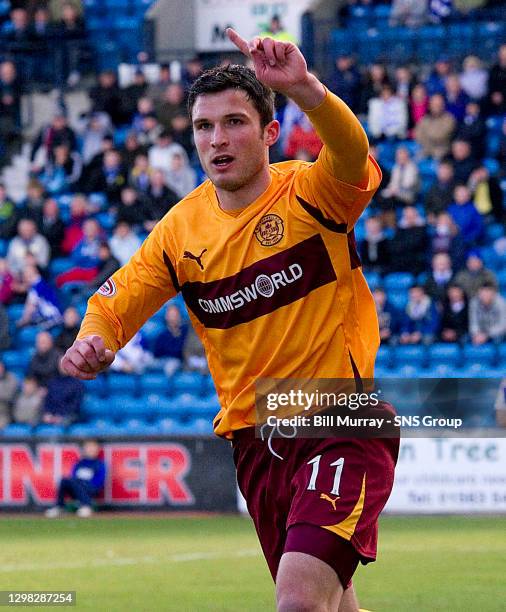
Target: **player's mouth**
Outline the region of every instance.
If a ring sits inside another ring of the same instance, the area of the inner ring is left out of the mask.
[[[232,165],[234,158],[229,155],[223,154],[214,157],[211,162],[214,168],[221,171],[228,169]]]

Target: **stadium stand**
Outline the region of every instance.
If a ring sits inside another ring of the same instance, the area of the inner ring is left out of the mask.
[[[420,27],[393,25],[391,5],[353,2],[341,9],[316,64],[329,88],[345,99],[360,117],[366,130],[371,99],[387,120],[392,97],[406,110],[406,133],[401,138],[384,134],[372,139],[375,154],[386,176],[379,192],[354,229],[358,243],[368,260],[363,269],[371,290],[385,289],[387,306],[377,303],[383,342],[378,354],[376,372],[378,378],[453,377],[503,377],[506,369],[506,15],[502,6],[484,7],[466,15],[426,15]],[[12,36],[18,18],[6,2],[0,3],[0,38],[3,42],[0,65],[1,109],[4,119],[0,124],[0,166],[9,166],[23,141],[31,145],[30,161],[26,165],[30,188],[18,201],[0,191],[0,309],[6,310],[10,343],[0,360],[21,381],[29,369],[38,332],[47,328],[55,339],[63,328],[44,318],[44,302],[39,293],[40,324],[20,327],[27,297],[38,293],[25,277],[24,270],[11,271],[18,220],[32,218],[51,253],[49,265],[38,263],[42,277],[57,290],[58,308],[74,306],[82,317],[88,297],[118,265],[113,253],[103,254],[102,244],[109,241],[119,221],[124,221],[141,241],[177,198],[173,196],[190,175],[203,179],[183,104],[169,81],[147,82],[139,58],[149,47],[143,22],[152,0],[84,0],[82,19],[79,15],[66,19],[79,25],[75,38],[64,39],[65,21],[54,21],[51,36],[39,39],[35,48],[32,34],[20,34],[15,45]],[[174,344],[173,352],[182,365],[170,376],[159,361],[148,359],[141,369],[104,374],[87,383],[78,421],[68,425],[41,423],[36,426],[12,422],[0,430],[0,437],[116,436],[207,435],[213,431],[211,421],[219,406],[210,374],[193,368],[184,347]],[[20,120],[21,97],[28,91],[43,91],[56,83],[61,88],[59,101],[70,88],[82,92],[90,104],[84,123],[66,121],[64,108],[55,108],[55,117],[36,141]],[[416,128],[422,118],[431,116],[429,101],[433,95],[443,94],[444,109],[452,118],[451,137],[443,153],[424,157]],[[478,255],[484,266],[469,273],[480,281],[462,298],[451,298],[451,286],[464,268],[469,251]],[[163,168],[162,186],[152,179],[156,169],[149,166],[149,149],[159,144],[161,132],[168,133],[171,168]],[[143,325],[139,347],[150,356],[159,335],[169,327],[163,309]],[[395,155],[400,146],[406,148],[418,174],[412,203],[404,201],[403,167]],[[415,233],[422,247],[422,268],[402,266],[393,246],[407,239],[406,252]],[[433,254],[450,253],[452,274],[434,279],[445,300],[430,293],[429,278]],[[58,58],[70,49],[74,63],[56,64],[55,72],[35,76],[34,48]],[[438,168],[447,161],[469,189],[469,201],[460,205],[454,201],[455,180],[438,183]],[[301,118],[280,99],[278,111],[284,143]],[[464,254],[456,257],[455,245],[467,231],[471,213],[477,215],[483,231],[466,241]],[[135,79],[127,87],[119,87],[116,72],[121,61],[135,65]],[[425,342],[421,322],[433,306],[437,317],[435,337]],[[451,145],[457,139],[470,143],[471,156],[460,158]],[[85,240],[83,223],[93,217],[98,223],[98,235]],[[406,227],[403,210],[410,206],[417,210],[415,227]],[[184,327],[190,319],[180,296],[170,302],[179,309]],[[365,223],[368,218],[379,219],[379,236],[371,237]],[[423,299],[412,301],[410,291],[415,284],[426,288]],[[450,212],[450,221],[439,233],[440,213]],[[299,141],[296,157],[309,159],[303,140]],[[436,209],[426,207],[429,192],[438,196]],[[491,285],[489,303],[479,287],[485,282]],[[272,150],[273,161],[283,160],[283,147]],[[378,260],[378,241],[384,241],[386,258]],[[195,77],[184,68],[181,75],[185,86]],[[34,29],[33,15],[26,14],[28,32]],[[26,256],[25,268],[34,264],[35,252]],[[411,322],[409,334],[404,333],[407,316]],[[478,115],[472,110],[472,102],[478,102]],[[129,248],[125,237],[121,253]],[[388,183],[389,195],[382,194]]]

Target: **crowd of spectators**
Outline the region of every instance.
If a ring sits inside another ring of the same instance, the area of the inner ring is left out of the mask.
[[[36,349],[22,385],[0,367],[1,419],[32,423],[68,423],[78,420],[84,387],[58,371],[58,358],[74,340],[85,301],[120,266],[126,263],[158,220],[205,178],[198,162],[185,106],[186,91],[205,66],[195,57],[184,66],[180,80],[173,80],[169,66],[160,66],[158,80],[150,82],[139,65],[130,84],[121,88],[115,71],[102,71],[88,91],[89,111],[70,124],[65,108],[59,106],[31,143],[29,181],[25,197],[15,202],[4,185],[0,184],[0,240],[4,253],[0,260],[0,349],[7,349],[23,329],[37,326]],[[459,63],[442,56],[431,66],[357,66],[352,55],[337,56],[333,73],[325,80],[329,89],[341,96],[362,119],[371,139],[371,150],[383,169],[384,179],[368,211],[358,245],[365,274],[375,273],[381,280],[374,292],[383,343],[401,344],[444,342],[500,343],[506,339],[506,302],[495,274],[484,265],[481,249],[487,245],[487,229],[506,222],[500,181],[506,177],[506,48],[503,44],[488,66],[472,54]],[[170,377],[182,368],[207,373],[203,347],[177,306],[168,305],[164,330],[155,338],[138,333],[119,353],[113,368],[118,372],[140,374],[147,368],[161,369]],[[283,126],[280,142],[271,150],[271,162],[287,159],[315,160],[322,144],[306,116],[292,103],[277,96],[277,116]],[[19,93],[15,86],[18,67],[8,60],[0,64],[0,135],[10,120],[12,129],[18,129]],[[388,274],[410,273],[414,280],[402,309],[392,303],[382,284]],[[487,120],[492,119],[503,126],[492,165],[487,142]],[[15,8],[3,27],[6,32],[16,20],[27,10]],[[18,320],[9,320],[7,305],[23,304]],[[62,14],[80,15],[72,3],[64,3]],[[499,238],[496,251],[504,257],[506,238]],[[429,181],[420,169],[424,163],[434,169]]]

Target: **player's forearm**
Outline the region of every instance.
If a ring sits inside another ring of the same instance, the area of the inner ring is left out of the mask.
[[[106,318],[92,312],[87,312],[83,320],[78,334],[77,339],[82,339],[91,336],[100,336],[104,342],[105,347],[115,352],[121,347],[117,337],[117,332],[111,322]]]
[[[320,155],[321,160],[335,177],[344,182],[367,189],[368,177],[368,164],[369,144],[365,132],[357,118],[348,106],[334,94],[325,89],[325,95],[319,105],[308,110],[302,106],[325,146]]]

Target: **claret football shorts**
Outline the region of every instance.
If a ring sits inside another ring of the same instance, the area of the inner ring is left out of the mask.
[[[239,487],[245,498],[272,576],[275,581],[281,556],[286,552],[302,552],[320,559],[332,567],[345,588],[351,584],[351,578],[359,562],[365,564],[375,560],[377,551],[378,518],[388,499],[392,489],[399,446],[399,437],[362,439],[350,438],[271,438],[270,442],[256,437],[254,427],[235,432],[233,441],[234,455]],[[389,404],[383,403],[383,409],[394,412]]]

